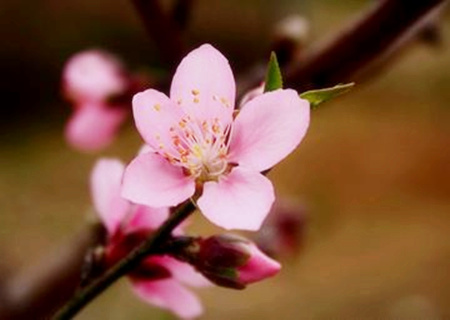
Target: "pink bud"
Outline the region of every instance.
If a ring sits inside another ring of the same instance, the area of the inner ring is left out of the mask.
[[[257,248],[255,244],[244,238],[235,235],[228,234],[224,235],[213,236],[199,241],[199,249],[194,263],[199,271],[210,280],[218,285],[236,289],[243,289],[248,284],[259,281],[277,274],[281,268],[280,264],[267,256]]]
[[[79,53],[70,58],[65,67],[63,74],[63,89],[66,96],[71,100],[77,103],[96,102],[106,101],[110,96],[122,94],[127,88],[128,84],[128,80],[121,62],[114,56],[106,52],[98,50],[87,50]]]

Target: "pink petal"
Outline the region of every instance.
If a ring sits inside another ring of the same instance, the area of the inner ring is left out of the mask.
[[[184,114],[180,107],[171,101],[167,96],[161,92],[151,89],[138,93],[133,98],[133,112],[136,125],[138,130],[145,141],[152,149],[162,154],[166,152],[172,155],[177,153],[173,146],[171,135],[171,128],[177,128],[178,123]]]
[[[98,102],[105,101],[109,96],[123,92],[127,86],[127,81],[124,75],[124,70],[122,65],[118,59],[112,55],[106,52],[98,50],[89,50],[78,53],[69,59],[63,72],[63,84],[66,95],[71,99],[79,103],[88,102]]]
[[[166,207],[156,208],[140,205],[135,205],[134,209],[130,215],[126,224],[126,232],[130,233],[144,229],[147,230],[154,230],[158,228],[166,221],[169,216],[169,209]]]
[[[274,200],[274,191],[271,182],[261,174],[257,172],[252,172],[240,167],[236,167],[226,176],[220,178],[218,182],[211,181],[204,184],[203,194],[198,201],[198,205],[203,214],[212,222],[226,229],[258,230],[269,211]]]
[[[130,214],[126,223],[126,232],[130,233],[144,229],[145,230],[155,230],[161,226],[168,218],[170,213],[168,207],[155,208],[142,205],[135,205]],[[189,220],[186,219],[174,229],[172,233],[175,235],[184,235],[184,228],[189,224]]]
[[[157,263],[163,266],[169,270],[174,278],[178,280],[187,285],[195,287],[204,287],[210,285],[210,282],[205,278],[190,265],[187,263],[179,261],[174,258],[167,256],[155,256],[154,259],[157,258]]]
[[[247,284],[263,280],[264,279],[275,275],[281,270],[281,265],[276,261],[272,259],[259,250],[254,243],[250,243],[246,246],[250,253],[250,258],[244,266],[239,267],[238,272],[238,277],[240,282]]]
[[[137,296],[141,298],[144,301],[152,305],[169,310],[182,319],[191,319],[199,316],[202,314],[203,310],[202,306],[197,296],[173,279],[166,279],[153,281],[151,280],[132,279],[132,284],[133,290]]]
[[[113,140],[119,128],[126,116],[125,110],[116,108],[109,108],[106,106],[94,104],[87,104],[79,107],[71,117],[65,129],[65,135],[68,142],[72,147],[82,151],[96,151],[107,147]]]
[[[120,196],[120,192],[121,182],[124,170],[124,166],[119,160],[113,159],[100,159],[96,164],[91,174],[91,192],[95,208],[107,230],[110,235],[114,234],[127,213],[129,208],[129,203]]]
[[[192,196],[195,191],[195,182],[189,177],[184,174],[181,168],[173,165],[160,155],[153,153],[148,153],[138,156],[129,164],[125,171],[123,182],[122,196],[133,202],[154,207],[164,207],[177,205]]]
[[[182,61],[178,67],[172,81],[170,94],[171,100],[179,103],[185,112],[200,121],[209,120],[218,118],[224,128],[231,122],[235,99],[236,90],[234,77],[228,61],[220,52],[210,45],[206,44],[190,52]]]
[[[296,148],[304,136],[308,127],[310,110],[309,103],[299,97],[296,91],[288,89],[286,90],[278,90],[255,97],[244,106],[234,122],[233,130],[230,145],[230,149],[229,158],[231,162],[235,162],[241,165],[256,171],[262,171],[270,168],[283,159]]]

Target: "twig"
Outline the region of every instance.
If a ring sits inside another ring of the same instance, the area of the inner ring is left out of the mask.
[[[181,33],[179,27],[175,24],[170,15],[164,11],[159,1],[157,0],[132,0],[133,4],[145,27],[145,28],[151,39],[153,39],[156,46],[160,53],[161,57],[167,64],[170,67],[175,67],[184,55],[185,51]]]
[[[151,237],[133,251],[127,256],[112,267],[96,280],[88,286],[77,293],[52,319],[55,320],[63,320],[70,319],[75,315],[93,299],[120,278],[126,274],[131,270],[144,258],[150,254],[155,253],[158,249],[170,236],[172,231],[193,212],[195,208],[191,201],[187,201],[178,208],[160,228],[153,233]]]

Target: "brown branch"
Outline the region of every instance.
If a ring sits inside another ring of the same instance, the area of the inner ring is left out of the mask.
[[[84,260],[89,249],[103,241],[104,233],[103,227],[99,224],[92,224],[80,232],[69,242],[57,251],[52,253],[47,259],[43,259],[38,265],[33,266],[13,277],[8,283],[3,293],[4,297],[0,306],[0,319],[6,320],[37,319],[44,319],[62,305],[73,296],[79,285]]]
[[[162,59],[166,62],[168,66],[172,68],[177,65],[185,53],[185,50],[182,37],[179,26],[175,23],[170,14],[164,11],[160,1],[156,0],[132,0],[134,6],[143,23],[146,30],[150,38],[154,40],[156,46],[160,53]]]
[[[338,36],[322,44],[299,61],[293,62],[286,70],[285,82],[287,87],[294,87],[300,91],[315,88],[331,86],[341,82],[348,82],[354,79],[355,74],[360,72],[373,62],[386,53],[405,36],[411,35],[410,32],[434,9],[445,2],[445,0],[424,0],[420,1],[400,0],[385,0],[379,2],[358,20],[339,32]]]
[[[298,57],[283,69],[285,87],[294,88],[300,92],[315,88],[329,87],[339,83],[352,82],[357,75],[365,71],[374,63],[396,51],[398,45],[417,34],[421,29],[421,22],[425,22],[428,15],[445,3],[445,0],[425,0],[421,1],[399,0],[383,0],[373,4],[360,18],[350,23],[341,30],[338,30],[335,36],[318,44]],[[264,76],[264,66],[253,68],[250,72],[243,76],[240,85],[240,95],[260,84]]]

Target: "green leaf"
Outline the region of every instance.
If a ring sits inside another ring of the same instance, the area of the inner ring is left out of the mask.
[[[302,98],[309,101],[312,109],[314,109],[321,104],[325,102],[343,94],[351,90],[355,83],[348,83],[346,84],[339,84],[333,87],[315,90],[312,90],[301,93],[300,96]]]
[[[275,91],[273,90],[281,89],[283,86],[282,77],[280,69],[275,52],[272,52],[270,58],[268,65],[265,79],[265,83],[264,92]]]

